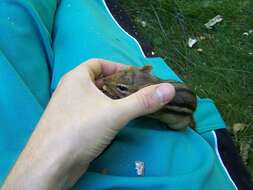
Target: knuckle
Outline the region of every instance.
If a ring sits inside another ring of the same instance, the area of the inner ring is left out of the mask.
[[[64,74],[61,79],[62,82],[64,83],[69,81],[72,80],[73,76],[71,72],[67,72],[69,73]]]
[[[98,58],[91,58],[86,61],[89,63],[93,63],[91,62],[95,63],[93,62],[99,62],[101,60]]]
[[[145,110],[148,112],[150,112],[152,110],[153,106],[152,102],[150,100],[149,96],[148,96],[144,94],[140,94],[137,98],[138,98],[139,105]]]
[[[60,78],[61,83],[65,85],[72,84],[77,82],[76,78],[77,80],[77,78],[76,74],[72,71],[69,72],[63,75],[61,79]]]

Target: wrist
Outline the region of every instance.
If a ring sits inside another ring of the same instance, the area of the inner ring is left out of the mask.
[[[80,158],[79,150],[81,145],[77,146],[80,142],[76,142],[75,138],[71,138],[72,134],[68,132],[68,130],[64,131],[64,126],[58,126],[51,129],[50,125],[44,126],[40,125],[42,126],[38,126],[38,131],[43,138],[40,142],[41,142],[38,154],[37,154],[40,160],[40,168],[37,170],[45,173],[41,175],[47,176],[49,184],[53,184],[49,189],[66,189],[70,188],[87,169],[89,165],[89,162]],[[41,155],[44,155],[44,158],[41,158]],[[50,133],[47,131],[51,131]],[[59,186],[56,188],[54,187]]]

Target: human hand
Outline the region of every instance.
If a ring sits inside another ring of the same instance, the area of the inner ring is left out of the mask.
[[[102,85],[99,79],[102,76],[106,76],[128,67],[121,64],[116,64],[108,61],[96,59],[92,59],[82,64],[63,76],[35,130],[26,146],[8,177],[5,183],[5,187],[17,187],[17,181],[21,181],[24,188],[26,187],[40,189],[59,189],[71,187],[86,170],[90,162],[96,158],[106,147],[112,140],[123,126],[132,119],[156,111],[173,98],[175,93],[173,86],[169,84],[160,84],[147,87],[125,98],[117,100],[112,100],[101,92],[97,87]]]

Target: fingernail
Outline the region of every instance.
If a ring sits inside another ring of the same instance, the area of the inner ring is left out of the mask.
[[[159,87],[157,87],[155,95],[159,100],[162,103],[166,103],[170,101],[174,96],[175,95],[175,91],[174,87],[170,84],[163,83],[162,85],[161,83]]]

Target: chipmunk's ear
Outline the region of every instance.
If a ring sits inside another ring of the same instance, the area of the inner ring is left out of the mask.
[[[147,72],[145,73],[150,73],[152,69],[152,66],[150,65],[144,65],[141,69],[140,67],[140,71]]]

